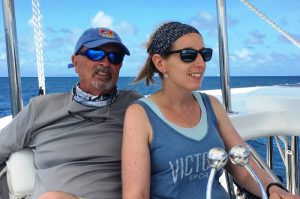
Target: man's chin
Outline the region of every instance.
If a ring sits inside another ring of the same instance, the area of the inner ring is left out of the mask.
[[[110,82],[104,82],[106,83],[102,82],[93,82],[94,87],[100,91],[103,92],[108,91],[112,89],[112,83]]]

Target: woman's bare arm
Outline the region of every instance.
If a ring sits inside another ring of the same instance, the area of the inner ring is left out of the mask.
[[[134,104],[127,109],[125,116],[124,126],[123,133],[122,156],[122,183],[123,199],[148,199],[150,196],[150,165],[149,142],[149,138],[151,127],[147,116],[143,108],[140,105]]]
[[[216,115],[221,136],[223,140],[225,145],[226,151],[229,151],[233,146],[237,145],[241,145],[245,146],[246,144],[237,132],[231,122],[225,110],[216,97],[210,96],[211,102]],[[252,177],[244,167],[237,166],[230,162],[229,160],[226,168],[238,183],[248,190],[256,195],[260,196],[260,191],[256,183]],[[262,169],[256,164],[252,157],[250,157],[250,165],[254,170],[261,180],[265,187],[274,180]]]

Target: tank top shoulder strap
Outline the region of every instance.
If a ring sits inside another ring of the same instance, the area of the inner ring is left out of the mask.
[[[154,111],[152,106],[150,105],[152,104],[147,103],[145,98],[141,98],[137,100],[136,100],[130,104],[138,104],[143,107],[143,108],[146,112],[148,116],[151,116],[156,115],[155,111]]]
[[[206,93],[201,93],[200,91],[200,94],[203,100],[203,102],[206,108],[207,113],[207,117],[212,119],[212,121],[216,126],[218,122],[217,123],[217,119],[213,108],[209,97]]]

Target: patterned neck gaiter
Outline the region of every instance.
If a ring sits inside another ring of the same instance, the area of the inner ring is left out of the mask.
[[[94,96],[85,92],[79,88],[79,83],[77,83],[73,88],[72,90],[73,94],[73,99],[77,102],[83,105],[93,107],[98,107],[98,108],[106,106],[110,104],[112,104],[119,94],[117,87],[114,88],[111,93],[106,94],[97,96]]]

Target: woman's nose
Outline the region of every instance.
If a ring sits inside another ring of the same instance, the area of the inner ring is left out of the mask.
[[[196,61],[199,63],[200,62],[201,62],[201,66],[204,66],[205,64],[205,62],[201,54],[199,53],[197,53]]]

